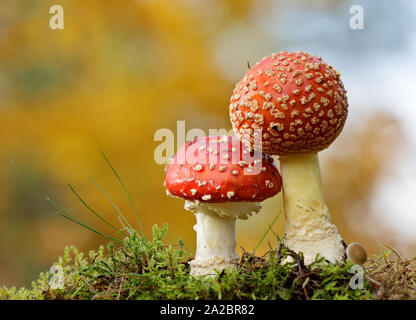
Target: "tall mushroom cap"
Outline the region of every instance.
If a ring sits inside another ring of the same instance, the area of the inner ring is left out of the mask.
[[[246,161],[248,154],[238,138],[234,136],[211,136],[198,138],[185,144],[171,160],[167,169],[165,183],[168,194],[188,200],[204,203],[245,202],[260,202],[277,194],[281,188],[281,178],[272,158],[265,154],[259,155],[259,159],[252,158],[252,162]],[[261,166],[256,166],[258,161],[261,161]],[[255,173],[255,168],[259,168],[259,172]]]
[[[262,151],[274,155],[291,155],[318,152],[328,147],[336,138],[342,130],[347,117],[348,105],[346,94],[339,72],[325,62],[319,57],[302,52],[293,53],[281,52],[265,58],[254,66],[236,86],[230,101],[230,116],[234,131],[244,142],[255,148],[255,142],[253,134],[255,129],[262,129]]]

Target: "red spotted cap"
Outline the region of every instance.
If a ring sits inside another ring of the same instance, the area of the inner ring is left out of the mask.
[[[281,188],[281,178],[272,158],[267,155],[254,152],[249,152],[236,136],[211,136],[198,138],[184,145],[171,160],[167,169],[165,183],[168,194],[188,200],[212,203],[247,201],[260,202],[277,194]]]
[[[230,106],[230,118],[235,132],[244,142],[256,149],[254,135],[256,129],[261,130],[262,140],[262,151],[274,155],[290,155],[317,152],[326,148],[335,140],[342,130],[347,117],[348,105],[346,94],[339,72],[325,62],[319,57],[302,52],[293,53],[281,52],[265,58],[250,69],[241,81],[237,84],[232,96]]]

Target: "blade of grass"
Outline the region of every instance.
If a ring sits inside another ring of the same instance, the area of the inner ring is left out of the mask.
[[[120,216],[118,216],[118,219],[123,228],[123,229],[127,229],[122,220]]]
[[[271,224],[268,227],[266,231],[258,242],[254,249],[253,250],[253,254],[254,256],[255,252],[264,240],[268,234],[271,230],[273,226],[279,217],[280,217],[281,213],[280,211],[273,220]]]
[[[113,241],[120,243],[124,243],[122,240],[112,237],[101,232],[85,224],[71,216],[68,216],[58,211],[57,214],[73,222],[78,224],[87,229],[97,234],[105,237]]]
[[[128,226],[132,229],[133,229],[132,227],[125,217],[121,211],[108,195],[97,181],[91,176],[89,176],[90,180],[100,189],[109,201],[118,213],[123,219]]]
[[[115,230],[119,233],[123,233],[126,236],[128,236],[124,231],[119,229],[112,224],[96,212],[87,204],[75,190],[69,183],[68,185],[70,189],[74,194],[81,202],[85,207],[97,217],[109,226]]]
[[[11,162],[12,166],[19,171],[19,173],[23,175],[23,176],[39,193],[50,203],[56,208],[60,211],[68,215],[69,216],[71,216],[71,214],[64,209],[54,201],[37,185],[30,177],[16,162],[12,161]]]
[[[106,156],[102,150],[100,150],[100,152],[105,160],[112,170],[116,176],[124,191],[127,196],[135,214],[141,231],[143,237],[146,242],[146,239],[142,226],[139,216],[136,209],[134,205],[131,197],[126,187],[122,181],[116,170],[115,170]]]
[[[11,163],[14,168],[19,171],[19,172],[44,198],[56,208],[58,209],[58,210],[57,214],[71,221],[76,223],[85,228],[105,237],[114,241],[121,242],[123,242],[120,240],[112,237],[108,235],[104,234],[97,230],[87,225],[74,217],[67,211],[49,197],[50,196],[39,187],[31,178],[16,162],[12,160]]]
[[[245,261],[240,268],[237,273],[239,273],[244,268],[247,263],[254,255],[256,251],[271,230],[273,226],[282,213],[280,212],[279,212],[268,227],[264,233],[261,238],[256,245],[252,252]]]

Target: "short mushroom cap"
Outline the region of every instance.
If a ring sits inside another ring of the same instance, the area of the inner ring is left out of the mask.
[[[347,256],[352,262],[356,264],[361,265],[365,263],[367,259],[367,253],[365,249],[360,243],[356,242],[351,242],[348,246],[346,250]]]
[[[236,136],[211,136],[198,138],[185,144],[171,160],[167,169],[165,183],[168,194],[188,200],[209,203],[238,202],[259,202],[277,194],[281,188],[281,178],[272,158],[264,154],[260,154],[256,157],[254,152],[249,153]]]
[[[302,52],[293,53],[281,52],[265,58],[253,67],[236,86],[230,101],[230,118],[235,132],[245,143],[249,143],[251,147],[256,148],[253,132],[257,129],[262,129],[262,151],[274,155],[290,155],[317,152],[327,148],[336,138],[342,130],[347,117],[348,105],[346,94],[339,72],[325,62],[319,57]]]

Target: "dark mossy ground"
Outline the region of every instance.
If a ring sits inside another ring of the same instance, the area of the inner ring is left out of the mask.
[[[183,244],[180,240],[177,245],[164,245],[163,240],[167,227],[159,229],[155,226],[153,230],[153,239],[146,242],[133,231],[129,230],[129,236],[120,244],[111,243],[85,255],[73,247],[66,248],[63,256],[59,258],[57,264],[63,268],[63,289],[53,289],[50,285],[51,273],[42,273],[39,279],[33,282],[33,289],[0,288],[0,299],[235,299],[239,300],[250,299],[368,299],[415,299],[416,275],[416,260],[404,261],[399,258],[391,259],[393,253],[385,252],[377,258],[370,260],[365,268],[365,275],[362,289],[350,289],[350,280],[355,275],[349,272],[353,264],[348,261],[342,264],[329,264],[320,259],[308,267],[304,265],[301,257],[277,242],[277,246],[270,249],[266,256],[259,257],[244,253],[238,270],[218,273],[214,278],[197,279],[189,277],[189,267],[187,263],[191,257],[183,248]],[[289,256],[293,262],[282,264]]]

